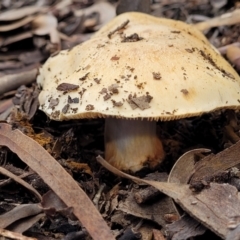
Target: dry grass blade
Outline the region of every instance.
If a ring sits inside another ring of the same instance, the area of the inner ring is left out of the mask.
[[[38,199],[39,200],[41,201],[42,199],[41,195],[29,184],[23,180],[19,177],[15,175],[9,171],[2,167],[0,167],[0,173],[4,175],[9,177],[17,182],[32,192]]]
[[[200,30],[201,31],[203,31],[213,27],[221,26],[226,25],[231,25],[236,24],[240,22],[240,9],[237,9],[233,11],[234,12],[224,14],[218,17],[213,18],[206,21],[195,24],[194,26]]]
[[[100,214],[86,194],[72,178],[56,160],[43,148],[32,139],[26,136],[18,130],[12,130],[11,126],[2,122],[0,125],[0,145],[6,146],[18,155],[31,169],[39,174],[39,175],[62,200],[68,207],[73,207],[73,212],[92,237],[93,239],[100,240],[113,240],[114,238],[110,230]]]

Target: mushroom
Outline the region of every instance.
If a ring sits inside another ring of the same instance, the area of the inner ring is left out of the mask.
[[[199,31],[192,26],[179,21],[158,18],[142,13],[128,12],[118,16],[101,29],[89,40],[71,49],[61,51],[57,55],[50,57],[40,70],[37,81],[42,88],[39,98],[40,107],[51,119],[60,120],[105,117],[105,157],[107,161],[119,169],[136,172],[145,166],[153,168],[159,164],[164,158],[164,152],[161,141],[156,134],[156,120],[173,120],[199,115],[220,109],[237,109],[240,105],[240,79],[238,75],[228,62],[224,59]]]

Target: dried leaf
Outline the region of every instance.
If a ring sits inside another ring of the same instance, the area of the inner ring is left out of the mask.
[[[0,76],[0,95],[1,95],[9,91],[16,89],[20,86],[29,84],[35,81],[38,71],[38,67],[37,65],[33,65],[33,66],[21,69],[21,72],[15,74],[11,74],[2,76]]]
[[[33,140],[22,133],[18,130],[12,130],[10,125],[1,122],[0,127],[0,145],[6,146],[14,152],[34,171],[38,173],[45,182],[65,203],[69,207],[73,207],[73,212],[87,230],[94,240],[104,240],[106,239],[113,240],[114,238],[107,225],[91,201],[79,186],[54,158],[38,144]]]
[[[170,198],[166,196],[162,196],[157,198],[159,199],[155,201],[150,204],[140,204],[142,205],[137,204],[137,203],[134,198],[134,193],[130,192],[127,197],[120,201],[118,205],[118,209],[128,214],[138,217],[151,220],[159,224],[159,225],[164,227],[166,223],[165,219],[165,215],[171,213],[175,215],[179,215],[178,214],[175,210],[172,204],[173,204]]]
[[[219,153],[215,155],[211,154],[205,157],[196,163],[194,167],[194,171],[191,177],[191,183],[205,179],[211,178],[211,176],[213,176],[228,169],[237,165],[240,163],[240,157],[239,159],[240,153],[240,141],[237,142],[237,143]]]
[[[239,47],[232,45],[228,47],[226,51],[226,55],[229,61],[235,66],[237,70],[240,70],[240,47]]]
[[[207,153],[211,151],[212,150],[201,148],[203,149],[195,149],[187,152],[182,155],[176,162],[172,168],[168,178],[168,182],[176,183],[180,183],[187,184],[189,181],[191,177],[195,167],[194,167],[196,162],[195,157],[196,154],[205,153]]]
[[[167,231],[171,232],[171,235],[173,235],[171,239],[174,240],[182,240],[189,239],[192,237],[202,235],[206,230],[206,228],[197,221],[193,219],[187,215],[184,215],[181,219],[171,224],[167,225]]]
[[[228,1],[226,0],[210,0],[211,5],[216,9],[219,9],[226,5]]]
[[[149,0],[133,0],[135,1],[129,0],[122,0],[124,1],[119,1],[118,4],[116,11],[118,15],[125,12],[134,11],[141,12],[149,14],[151,13],[150,5],[151,5]]]
[[[36,13],[38,12],[42,12],[47,10],[48,9],[47,7],[43,7],[34,5],[35,6],[28,6],[17,9],[12,9],[5,12],[1,13],[0,17],[0,21],[11,21],[20,19]]]
[[[41,213],[39,214],[21,219],[16,222],[15,222],[8,227],[8,230],[19,233],[23,233],[33,226],[35,224],[42,218],[45,216],[45,213]]]
[[[102,157],[98,156],[97,161],[110,171],[119,176],[122,177],[133,180],[134,182],[141,183],[145,183],[155,187],[162,192],[175,200],[182,208],[184,210],[205,226],[214,232],[222,238],[226,238],[227,234],[231,231],[228,226],[232,219],[240,210],[240,201],[238,198],[238,193],[236,188],[232,186],[227,184],[223,184],[211,183],[209,188],[204,190],[199,193],[194,193],[189,189],[189,185],[183,184],[172,183],[162,182],[158,182],[141,179],[122,172],[115,168],[105,161]]]
[[[153,229],[152,231],[153,235],[153,240],[166,240],[166,239],[161,231],[157,229]]]
[[[38,240],[35,238],[27,237],[22,235],[22,234],[16,232],[12,232],[8,230],[4,229],[0,229],[0,236],[5,237],[8,239],[24,240]]]
[[[6,32],[22,27],[27,24],[31,22],[35,17],[33,16],[29,16],[25,18],[14,22],[15,23],[4,25],[0,25],[0,32]]]
[[[4,112],[8,109],[12,107],[13,106],[12,99],[7,99],[9,100],[1,101],[0,102],[0,114]]]
[[[29,190],[40,200],[42,199],[40,194],[29,184],[23,180],[19,177],[15,175],[9,171],[5,169],[2,167],[0,167],[0,173],[11,178],[12,179],[13,179],[20,184]]]
[[[58,212],[62,214],[62,215],[71,219],[72,220],[76,220],[76,219],[72,212],[72,208],[68,208],[64,202],[51,190],[44,194],[42,199],[41,206],[46,214],[52,216],[53,216]]]
[[[87,8],[78,10],[75,10],[74,13],[75,16],[80,17],[84,15],[89,15],[93,13],[94,12],[99,12],[100,16],[100,18],[99,20],[100,24],[96,26],[95,26],[94,30],[97,30],[102,26],[108,22],[115,17],[116,13],[115,12],[115,8],[113,5],[106,1],[100,1]]]
[[[206,21],[195,24],[194,25],[195,27],[201,31],[207,30],[207,29],[220,26],[227,25],[231,25],[240,23],[240,9],[237,9],[229,13],[226,13],[218,17],[212,18]]]
[[[11,35],[8,37],[4,38],[0,44],[1,47],[10,45],[10,44],[24,40],[32,37],[33,35],[32,31],[25,31],[27,32],[22,32],[18,34],[12,35]]]
[[[46,15],[40,15],[35,18],[32,22],[33,33],[40,36],[45,35],[49,35],[50,37],[51,43],[59,44],[60,46],[60,37],[57,29],[58,21],[56,17],[50,14]]]
[[[12,210],[1,215],[0,216],[0,228],[5,228],[20,219],[38,214],[42,212],[42,208],[38,205],[40,204],[22,204],[18,206],[12,209]]]

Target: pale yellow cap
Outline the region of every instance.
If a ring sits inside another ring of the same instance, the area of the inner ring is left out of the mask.
[[[236,109],[240,107],[240,79],[237,73],[231,66],[210,44],[203,34],[191,26],[179,21],[158,18],[142,13],[129,12],[118,16],[101,29],[89,40],[71,49],[59,52],[56,56],[50,57],[40,70],[37,82],[43,87],[39,96],[40,108],[51,118],[57,120],[113,116],[119,118],[146,118],[152,120],[170,120],[193,116],[223,108]]]

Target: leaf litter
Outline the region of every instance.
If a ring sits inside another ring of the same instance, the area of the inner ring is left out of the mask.
[[[134,184],[110,174],[94,162],[95,156],[103,153],[103,120],[62,123],[51,122],[37,110],[37,92],[34,84],[39,66],[53,53],[61,49],[69,48],[88,39],[99,27],[115,16],[116,5],[109,1],[59,1],[50,6],[39,2],[39,6],[13,0],[0,3],[0,29],[2,33],[0,39],[0,106],[0,119],[6,121],[12,125],[7,127],[9,131],[20,133],[19,152],[28,142],[23,141],[24,137],[17,128],[33,140],[32,144],[39,144],[45,148],[37,153],[30,147],[26,153],[45,157],[46,151],[52,154],[56,159],[51,164],[56,177],[46,171],[44,176],[40,167],[35,169],[35,173],[27,170],[22,173],[7,174],[3,177],[2,188],[6,189],[15,182],[22,188],[15,190],[18,198],[13,197],[14,192],[4,198],[9,200],[0,206],[2,220],[6,222],[8,213],[14,224],[10,224],[5,231],[0,231],[0,235],[8,237],[13,236],[20,239],[31,239],[22,235],[17,237],[17,232],[26,233],[35,226],[46,226],[52,220],[51,229],[59,233],[59,237],[67,236],[71,239],[69,231],[64,232],[59,222],[65,222],[71,230],[74,225],[73,236],[86,238],[87,234],[82,225],[66,223],[73,221],[72,214],[76,215],[73,202],[65,203],[71,195],[63,197],[59,191],[63,191],[63,183],[55,182],[58,177],[62,180],[62,171],[56,173],[55,165],[58,161],[77,183],[78,187],[73,184],[79,191],[79,185],[94,203],[112,230],[112,234],[122,240],[131,235],[137,237],[139,233],[144,237],[156,239],[161,238],[183,239],[200,235],[207,236],[206,228],[226,239],[236,239],[239,234],[239,218],[235,213],[239,207],[236,189],[240,189],[238,163],[239,113],[232,114],[235,119],[229,118],[229,113],[216,113],[196,118],[157,124],[158,131],[161,132],[167,154],[165,166],[157,170],[170,173],[167,182],[155,182],[158,172],[149,178],[143,174],[145,178]],[[225,1],[199,1],[172,0],[168,1],[156,1],[150,6],[153,15],[187,21],[194,24],[206,32],[208,38],[214,45],[238,69],[239,51],[239,17],[237,4],[229,6]],[[0,160],[7,162],[17,158],[6,148],[12,140],[0,137],[1,144],[0,151]],[[59,238],[45,227],[45,233],[50,238]],[[34,188],[43,199],[41,203],[33,193]],[[123,6],[122,13],[133,6],[129,0],[129,6]],[[22,193],[27,194],[30,203],[25,206],[26,201]],[[23,218],[26,208],[29,215]],[[15,209],[12,201],[20,206]],[[214,153],[209,154],[207,149],[211,149]],[[73,186],[70,182],[66,190]],[[76,193],[71,194],[76,201]],[[51,182],[48,186],[43,180]],[[153,186],[148,188],[149,180]],[[49,193],[49,186],[53,191]],[[169,202],[166,207],[164,201]],[[3,164],[3,169],[8,167]],[[52,184],[58,189],[53,189]],[[5,196],[4,191],[0,196]],[[23,156],[22,161],[27,160]],[[101,217],[97,214],[99,221]]]

